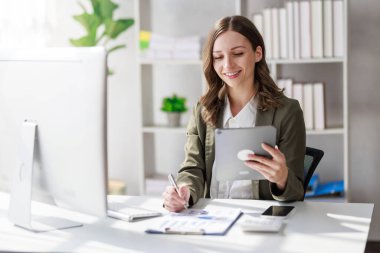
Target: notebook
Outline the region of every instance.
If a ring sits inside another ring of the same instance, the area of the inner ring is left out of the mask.
[[[159,212],[134,206],[128,205],[124,203],[116,202],[108,202],[108,205],[107,216],[118,219],[130,222],[131,221],[147,218],[160,216],[162,214]]]
[[[247,150],[252,150],[255,154],[270,157],[270,155],[262,148],[261,143],[266,143],[273,147],[276,145],[276,128],[272,126],[259,126],[251,128],[217,128],[215,131],[215,162],[214,162],[216,178],[217,181],[248,180],[256,180],[265,179],[260,173],[246,166],[242,160],[240,160],[238,156],[239,152]]]

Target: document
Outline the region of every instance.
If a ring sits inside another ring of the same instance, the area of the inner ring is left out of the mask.
[[[153,224],[145,231],[146,233],[171,234],[187,234],[210,235],[224,235],[228,230],[240,216],[243,212],[239,209],[233,208],[214,208],[196,209],[186,209],[179,213],[170,213],[157,220],[157,222]]]

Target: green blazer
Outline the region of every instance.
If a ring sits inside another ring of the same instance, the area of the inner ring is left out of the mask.
[[[285,201],[294,201],[303,199],[304,191],[303,187],[304,173],[303,168],[306,140],[305,126],[303,117],[303,113],[297,100],[282,97],[281,100],[282,105],[278,108],[265,111],[258,110],[256,118],[256,126],[273,125],[277,130],[276,142],[279,148],[286,158],[287,166],[289,169],[287,186],[283,192],[279,192],[275,184],[271,183],[267,180],[252,181],[254,199],[259,199]],[[187,141],[185,147],[185,159],[180,168],[177,179],[178,184],[184,183],[189,185],[191,197],[190,204],[195,204],[201,198],[209,198],[213,164],[215,155],[214,136],[215,127],[210,126],[203,121],[201,114],[202,106],[198,103],[194,108],[187,127]],[[222,109],[218,117],[217,127],[222,128],[223,113]]]

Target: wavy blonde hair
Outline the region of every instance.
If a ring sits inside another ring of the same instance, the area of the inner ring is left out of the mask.
[[[262,49],[262,59],[255,64],[255,69],[254,73],[255,79],[252,85],[257,85],[258,105],[258,109],[265,111],[271,108],[275,108],[281,106],[280,98],[284,96],[282,91],[275,83],[271,77],[269,69],[265,59],[265,47],[263,39],[256,27],[250,20],[242,16],[229,16],[221,19],[216,22],[213,29],[209,33],[206,43],[203,49],[203,70],[208,87],[206,93],[200,98],[200,102],[203,106],[202,117],[205,122],[214,126],[216,126],[218,113],[224,108],[224,97],[226,93],[226,88],[224,83],[214,69],[213,48],[216,39],[223,33],[227,31],[234,31],[239,33],[248,39],[251,44],[254,52],[259,45]]]

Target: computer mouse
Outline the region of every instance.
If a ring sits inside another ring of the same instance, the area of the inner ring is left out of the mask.
[[[242,149],[244,150],[240,150],[237,155],[238,159],[243,160],[241,161],[245,161],[249,160],[248,154],[249,156],[249,154],[253,154],[255,153],[251,150],[247,149]]]

